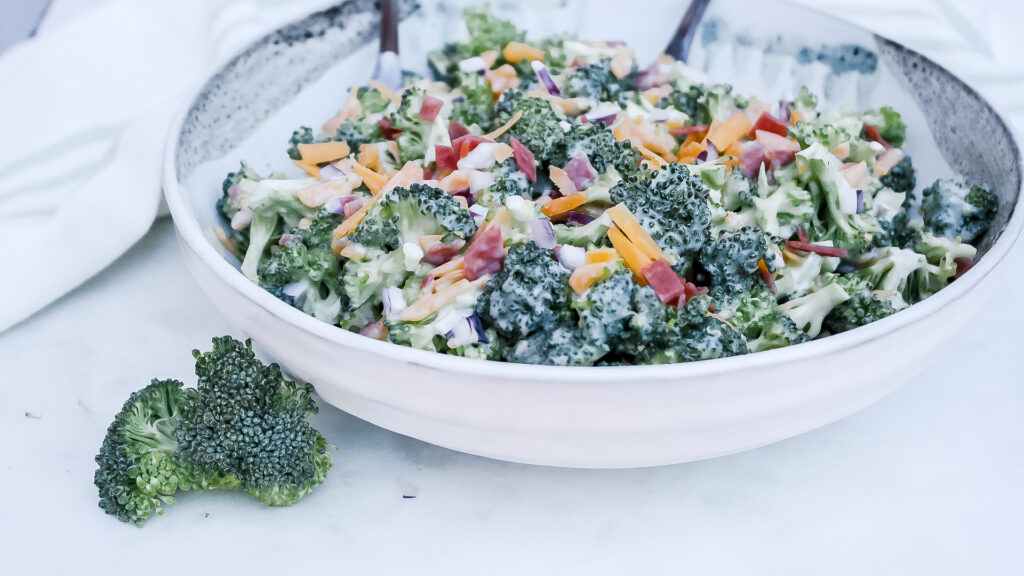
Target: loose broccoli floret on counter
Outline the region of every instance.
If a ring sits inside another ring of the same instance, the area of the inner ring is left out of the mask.
[[[834,334],[843,332],[856,328],[892,315],[897,311],[891,300],[877,293],[867,292],[859,292],[852,295],[850,299],[836,306],[825,318],[823,325],[825,329]]]
[[[563,145],[564,134],[560,124],[560,119],[548,101],[543,99],[530,97],[520,90],[508,90],[502,96],[495,108],[496,124],[502,125],[506,123],[518,112],[522,112],[522,117],[502,138],[506,140],[514,137],[522,143],[539,161],[549,161],[557,157]]]
[[[568,310],[569,302],[568,271],[553,259],[553,252],[531,243],[514,245],[509,250],[502,270],[488,281],[476,304],[476,312],[486,327],[493,328],[503,337],[512,342],[517,342],[544,326],[553,326],[558,318]]]
[[[779,306],[780,311],[792,319],[794,325],[805,332],[812,338],[817,336],[821,331],[824,320],[833,309],[850,298],[849,294],[845,291],[839,283],[833,282],[823,288],[811,293],[784,303]]]
[[[882,185],[890,188],[896,192],[910,193],[916,186],[916,176],[914,167],[910,156],[904,156],[886,175],[881,178]]]
[[[477,227],[472,215],[451,195],[429,185],[416,183],[407,187],[397,187],[387,193],[371,209],[364,219],[348,237],[351,241],[369,248],[374,248],[389,252],[396,250],[406,242],[417,242],[420,236],[442,234],[445,242],[457,239],[467,240],[475,233]]]
[[[454,99],[452,106],[451,119],[467,127],[475,125],[482,131],[490,131],[493,126],[493,109],[492,92],[483,77],[475,73],[460,73],[458,77],[459,89],[463,95],[462,99]]]
[[[770,271],[774,271],[774,256],[761,230],[755,227],[745,227],[734,233],[725,235],[705,245],[701,250],[699,260],[700,264],[710,275],[711,296],[717,300],[727,301],[749,290],[754,286],[763,283],[759,274],[759,261],[763,260]]]
[[[558,244],[562,245],[566,244],[586,248],[592,245],[606,245],[605,239],[608,231],[612,225],[611,217],[603,213],[601,216],[590,222],[581,226],[571,226],[564,224],[556,224],[552,226]]]
[[[284,301],[325,322],[336,324],[344,304],[339,280],[340,266],[338,259],[331,247],[331,233],[342,221],[343,216],[322,210],[306,229],[293,228],[280,246],[271,246],[269,255],[260,262],[258,273],[260,286]]]
[[[968,186],[951,179],[940,179],[923,190],[921,207],[925,228],[937,236],[943,236],[949,239],[959,237],[966,243],[973,244],[987,232],[997,211],[998,201],[994,193],[985,187],[977,186]]]
[[[195,350],[198,388],[183,389],[180,380],[154,380],[150,385],[131,395],[108,429],[96,461],[99,466],[93,479],[99,491],[101,509],[121,520],[141,526],[154,515],[163,514],[162,505],[173,503],[175,493],[190,490],[238,489],[246,491],[270,506],[292,505],[323,482],[332,463],[326,441],[306,420],[318,410],[311,397],[312,387],[285,379],[276,364],[265,366],[252,354],[250,345],[226,337],[214,339],[213,351],[202,354]]]
[[[711,215],[709,204],[709,189],[697,175],[692,173],[685,165],[672,163],[652,173],[651,178],[635,181],[623,181],[610,190],[611,201],[624,204],[635,216],[641,225],[662,249],[686,258],[694,256],[707,241],[710,233]]]
[[[601,174],[605,174],[612,166],[621,178],[627,178],[638,173],[641,154],[633,148],[628,140],[620,142],[616,140],[611,130],[599,123],[576,124],[565,134],[563,146],[564,152],[560,152],[552,161],[556,165],[563,166],[579,153],[586,154],[592,166]]]
[[[575,67],[565,80],[565,90],[568,97],[588,98],[597,102],[614,102],[624,106],[629,97],[631,86],[630,76],[619,79],[612,72],[610,66],[610,59],[605,59],[598,63],[585,64]]]

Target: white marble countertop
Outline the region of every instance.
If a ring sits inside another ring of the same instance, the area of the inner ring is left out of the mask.
[[[453,452],[385,431],[325,405],[313,422],[338,449],[335,466],[323,487],[293,508],[271,510],[238,493],[187,494],[141,530],[108,517],[96,506],[93,459],[110,420],[129,393],[156,377],[192,378],[192,347],[207,347],[211,336],[233,332],[185,272],[169,221],[164,219],[130,252],[109,269],[40,314],[0,336],[0,495],[0,565],[6,574],[179,574],[185,562],[193,573],[254,573],[439,574],[930,574],[1007,574],[1024,572],[1024,374],[1020,367],[1024,246],[1019,245],[1007,260],[1001,286],[978,315],[916,380],[874,406],[831,426],[755,451],[704,462],[639,470],[605,471],[554,469],[504,463]]]

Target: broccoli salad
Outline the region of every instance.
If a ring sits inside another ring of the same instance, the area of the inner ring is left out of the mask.
[[[628,45],[561,37],[528,42],[523,32],[483,8],[464,12],[468,41],[449,44],[427,57],[435,79],[409,78],[397,93],[374,81],[350,89],[339,111],[317,131],[303,126],[293,133],[286,153],[305,175],[259,174],[244,163],[226,177],[217,207],[225,222],[216,234],[241,262],[242,273],[275,296],[318,319],[365,336],[426,350],[472,358],[534,364],[594,366],[687,362],[770,350],[843,332],[889,316],[937,292],[969,268],[996,212],[996,196],[987,188],[946,179],[919,188],[912,159],[902,151],[907,129],[896,110],[822,110],[807,89],[776,104],[737,94],[726,84],[699,83],[683,63],[664,55],[641,69]]]

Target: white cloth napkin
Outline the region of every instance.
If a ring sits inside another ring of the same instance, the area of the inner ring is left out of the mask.
[[[100,1],[70,21],[42,28],[39,35],[0,54],[0,209],[0,331],[14,325],[96,274],[129,249],[150,227],[160,207],[160,168],[167,126],[186,89],[203,78],[208,71],[261,33],[331,2],[327,0],[176,0],[172,2],[139,2],[135,0]]]
[[[160,164],[167,125],[186,88],[201,80],[207,72],[261,33],[327,4],[332,0],[177,0],[173,2],[101,1],[83,8],[83,0],[57,0],[39,35],[0,54],[0,332],[24,319],[96,274],[129,249],[150,227],[160,207]],[[850,19],[902,41],[937,58],[977,86],[1020,125],[1024,124],[1024,108],[1017,96],[1024,85],[1018,24],[1024,20],[1024,5],[1016,0],[979,0],[967,11],[951,0],[801,0],[807,4]]]

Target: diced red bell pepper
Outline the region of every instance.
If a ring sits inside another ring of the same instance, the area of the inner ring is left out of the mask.
[[[653,262],[642,269],[641,273],[663,303],[668,304],[678,301],[681,295],[685,294],[686,287],[685,283],[663,258]]]
[[[462,136],[469,134],[469,130],[464,126],[453,120],[450,120],[448,129],[449,133],[449,138],[453,141]]]
[[[787,137],[788,133],[786,124],[780,121],[770,114],[766,112],[760,115],[754,125],[750,133],[751,137],[755,135],[756,131],[760,130],[773,133],[783,137]]]
[[[878,126],[864,124],[864,133],[867,139],[879,143],[887,150],[891,149],[892,147],[888,142],[881,137]]]
[[[464,254],[464,266],[466,278],[473,281],[485,275],[499,272],[502,268],[505,255],[503,236],[501,226],[489,225],[486,230],[476,237]]]
[[[816,253],[824,257],[829,257],[846,258],[848,254],[847,250],[842,248],[816,245],[808,242],[796,241],[785,241],[785,247],[791,250]]]
[[[437,116],[440,110],[443,105],[443,101],[437,98],[430,96],[424,96],[419,113],[419,117],[426,122],[433,122]]]
[[[492,140],[479,136],[471,134],[465,134],[452,141],[452,146],[458,159],[462,159],[474,149],[478,144],[486,142],[493,142]]]
[[[512,137],[510,141],[517,167],[526,177],[531,182],[536,182],[536,169],[535,158],[532,152],[527,149],[518,139]]]
[[[395,140],[402,131],[401,129],[394,128],[390,118],[386,117],[378,120],[377,124],[380,128],[383,137],[389,140]]]
[[[438,171],[449,170],[453,171],[453,170],[457,169],[458,158],[453,148],[449,146],[435,145],[435,159]]]

